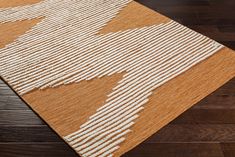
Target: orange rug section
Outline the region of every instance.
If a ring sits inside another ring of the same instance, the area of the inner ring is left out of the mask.
[[[134,126],[131,128],[132,132],[126,136],[126,140],[121,144],[119,149],[115,152],[114,156],[118,157],[133,148],[167,124],[196,103],[221,86],[235,76],[235,52],[227,48],[223,48],[222,50],[175,78],[156,89],[150,97],[150,101],[146,104],[144,109],[141,113]],[[118,73],[113,75],[82,82],[64,85],[54,88],[47,88],[43,90],[35,90],[23,95],[23,99],[62,137],[79,130],[80,125],[86,122],[88,117],[96,113],[96,109],[102,106],[105,102],[107,96],[123,77],[124,73]],[[103,34],[148,26],[155,24],[165,23],[170,21],[170,19],[135,2],[131,2],[97,34]],[[0,24],[0,49],[11,43],[43,19],[33,19]],[[13,1],[0,0],[0,7],[12,7],[22,5],[33,4],[39,2],[39,0],[11,0]]]
[[[41,1],[42,0],[0,0],[0,8],[14,7],[19,6],[28,5],[37,3]]]
[[[27,20],[12,22],[3,23],[2,25],[0,22],[0,48],[2,48],[6,46],[6,45],[11,43],[15,40],[21,35],[22,35],[29,30],[43,19],[33,19],[31,20]]]
[[[131,2],[124,8],[120,11],[118,15],[109,22],[108,22],[106,26],[100,30],[99,34],[106,34],[111,32],[115,32],[122,31],[129,29],[139,28],[147,26],[149,26],[162,23],[166,23],[170,21],[171,20],[162,15],[154,11],[147,8],[146,7],[135,2]]]
[[[150,97],[150,101],[145,105],[145,109],[140,113],[140,117],[136,120],[136,124],[132,128],[133,132],[127,135],[125,142],[120,145],[120,149],[115,153],[115,156],[119,156],[123,154],[133,148],[159,130],[195,104],[220,87],[224,84],[231,79],[235,77],[235,55],[234,51],[228,48],[224,48],[206,60],[195,66],[184,73],[173,79],[156,89]]]
[[[79,83],[75,83],[54,88],[48,88],[44,90],[36,90],[24,95],[23,97],[31,107],[45,119],[50,126],[56,130],[61,136],[65,136],[78,130],[81,124],[85,123],[91,115],[95,114],[97,109],[103,105],[106,99],[108,94],[112,91],[112,88],[116,86],[118,81],[122,79],[123,74],[113,74],[115,75],[103,77],[99,79],[94,79],[90,81],[83,81]]]

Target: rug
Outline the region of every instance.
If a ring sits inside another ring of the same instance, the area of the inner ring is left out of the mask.
[[[142,142],[193,105],[235,76],[235,53],[230,49],[217,42],[131,0],[108,1],[104,0],[16,0],[10,1],[0,0],[0,61],[0,75],[21,97],[24,101],[50,125],[81,157],[95,157],[120,156]]]

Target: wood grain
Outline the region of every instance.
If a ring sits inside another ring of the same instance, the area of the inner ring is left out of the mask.
[[[192,124],[184,124],[180,125],[176,124],[168,124],[164,129],[159,131],[157,136],[152,137],[151,140],[148,140],[148,143],[165,142],[186,142],[190,143],[191,141],[196,142],[211,142],[234,141],[235,135],[235,125],[233,124],[222,124],[224,125],[218,124],[200,124],[196,125]],[[178,131],[173,131],[176,130]]]
[[[234,124],[235,122],[235,110],[233,109],[191,109],[183,114],[182,116],[178,117],[173,121],[171,122],[174,124]]]
[[[34,113],[33,115],[33,111],[29,110],[0,110],[0,125],[30,125],[39,125],[44,123],[40,120],[38,118]],[[16,120],[15,115],[17,115],[17,119]],[[28,120],[29,118],[30,116],[30,121]]]
[[[46,126],[36,125],[31,125],[31,126],[24,127],[26,126],[2,126],[0,129],[1,134],[0,139],[1,142],[11,142],[15,141],[22,142],[40,142],[45,138],[47,138],[47,141],[51,142],[56,141],[57,141],[57,135],[53,134],[50,134],[51,130]]]
[[[155,157],[224,157],[219,144],[217,143],[205,143],[201,144],[197,143],[147,143],[149,144],[145,144],[144,147],[138,147],[133,151],[126,154],[125,157],[154,157],[155,154]]]
[[[226,157],[234,157],[235,153],[235,142],[229,142],[231,143],[227,142],[225,143],[221,143],[221,147],[224,155]]]
[[[0,156],[7,157],[76,157],[77,155],[72,151],[64,144],[60,142],[46,142],[24,143],[20,142],[18,143],[14,143],[10,144],[0,143]]]

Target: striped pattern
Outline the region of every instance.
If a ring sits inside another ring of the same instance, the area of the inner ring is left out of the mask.
[[[125,136],[131,132],[131,127],[138,117],[138,113],[144,109],[144,104],[148,103],[148,97],[152,94],[153,90],[192,67],[213,54],[223,47],[223,46],[214,41],[191,30],[173,21],[163,24],[134,29],[101,35],[97,35],[100,29],[104,27],[129,1],[125,0],[114,1],[90,0],[89,3],[85,0],[47,0],[34,5],[0,10],[0,20],[5,22],[45,16],[46,18],[40,23],[13,43],[0,50],[0,73],[18,93],[22,95],[37,88],[42,89],[85,80],[91,80],[95,78],[122,72],[126,72],[122,79],[109,95],[104,105],[81,126],[80,130],[69,135],[63,138],[82,156],[100,157],[111,156],[119,148],[119,144],[125,140]]]
[[[33,18],[34,11],[35,12],[33,8],[37,8],[39,12],[47,17],[40,23],[13,43],[1,50],[0,58],[2,59],[0,73],[14,88],[18,93],[22,95],[36,88],[43,88],[54,85],[66,79],[63,78],[70,78],[74,76],[79,76],[79,72],[85,68],[89,64],[88,61],[84,62],[87,57],[98,57],[91,51],[94,51],[94,46],[105,42],[118,36],[121,37],[119,33],[103,36],[95,36],[95,34],[111,20],[118,13],[121,8],[128,4],[129,0],[123,0],[116,2],[97,0],[92,0],[88,4],[87,0],[80,1],[72,0],[68,1],[54,0],[49,0],[34,6],[27,11],[26,7],[18,8],[12,10],[17,10],[13,15],[11,9],[0,12],[0,20],[12,20],[13,21],[22,18],[20,14],[26,14]],[[46,12],[49,10],[55,11],[57,12]],[[42,7],[46,10],[41,10]],[[105,53],[100,54],[105,56]]]
[[[130,127],[134,124],[134,120],[138,117],[139,112],[144,109],[144,104],[148,102],[148,98],[152,93],[153,90],[191,67],[219,50],[222,46],[204,36],[201,35],[185,27],[174,22],[171,22],[166,24],[145,28],[150,31],[149,35],[145,30],[144,35],[139,38],[139,42],[142,39],[143,43],[140,42],[133,47],[136,48],[140,44],[141,46],[138,51],[134,51],[134,55],[129,58],[125,56],[125,60],[121,59],[121,56],[116,57],[115,62],[111,62],[107,69],[99,69],[105,72],[96,76],[100,77],[106,75],[110,75],[116,72],[120,72],[125,68],[127,72],[124,77],[108,96],[105,105],[98,109],[96,114],[92,115],[86,123],[81,126],[81,129],[74,133],[65,137],[66,140],[71,144],[74,149],[84,156],[88,156],[97,149],[105,149],[99,155],[107,151],[112,150],[118,147],[119,142],[112,148],[107,148],[111,141],[114,143],[119,140],[113,141],[118,137],[122,142],[126,134],[130,132]],[[121,52],[124,52],[129,48],[127,47]],[[89,78],[89,74],[85,73],[87,78]],[[132,51],[131,51],[126,54],[131,55]],[[112,67],[112,65],[119,65],[116,67]],[[151,29],[155,30],[151,33]],[[105,62],[106,64],[110,59]],[[99,71],[98,68],[95,72]]]

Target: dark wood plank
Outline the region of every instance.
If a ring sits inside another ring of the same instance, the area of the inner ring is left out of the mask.
[[[224,157],[235,157],[235,143],[221,143],[221,147],[224,154]]]
[[[43,142],[41,143],[14,143],[0,144],[0,156],[3,157],[53,157],[51,156],[60,157],[77,157],[77,154],[69,149],[69,146],[64,145],[63,143],[53,142]]]
[[[170,123],[172,124],[235,124],[235,109],[193,109],[186,111],[186,112]]]
[[[0,126],[11,125],[41,125],[45,124],[33,111],[29,110],[0,110]]]
[[[57,142],[62,140],[47,126],[45,125],[34,125],[36,126],[29,125],[31,126],[26,125],[16,126],[18,125],[14,125],[10,126],[1,126],[0,129],[0,143],[5,142],[3,143],[10,142],[46,142],[44,141],[51,142]]]
[[[188,142],[196,142],[198,143],[203,142],[201,143],[208,142],[214,143],[221,142],[235,142],[235,124],[179,124],[169,124],[166,126],[158,132],[149,138],[143,143],[149,143],[166,142],[170,143],[171,142],[173,143],[178,142],[176,143],[183,142],[181,143]]]
[[[135,150],[127,153],[122,156],[124,157],[224,157],[219,144],[215,143],[148,143],[141,146],[137,146]]]
[[[29,110],[29,107],[24,104],[18,97],[14,96],[1,96],[0,94],[0,110]]]
[[[0,78],[0,110],[29,110],[29,107],[23,103],[23,101],[11,90],[10,89]]]

